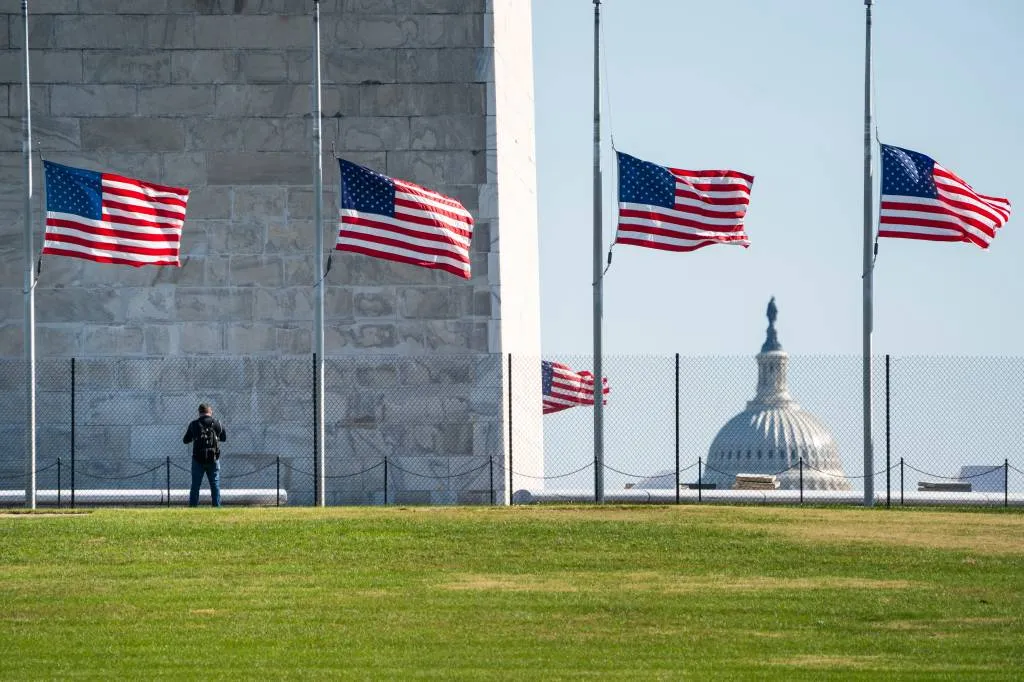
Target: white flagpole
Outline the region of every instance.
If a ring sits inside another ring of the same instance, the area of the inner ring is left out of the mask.
[[[25,201],[24,246],[25,260],[24,292],[25,296],[25,319],[24,342],[27,365],[27,401],[26,444],[27,462],[25,503],[31,509],[36,509],[36,373],[35,350],[34,267],[32,236],[32,201],[33,197],[30,81],[28,0],[21,0],[24,23],[24,89],[25,93],[24,146],[26,194]]]
[[[873,317],[873,226],[872,213],[873,209],[872,146],[871,135],[872,101],[871,57],[872,0],[865,0],[866,22],[864,97],[865,106],[864,119],[863,271],[863,305],[862,316],[863,326],[862,369],[863,413],[864,505],[869,507],[874,505],[874,476],[872,425],[872,343]]]
[[[602,194],[600,152],[600,83],[599,71],[600,25],[600,0],[594,0],[594,126],[593,199],[593,305],[594,403],[594,460],[595,502],[600,503],[604,502],[603,401],[602,330],[603,304],[603,281],[602,264],[603,246],[602,223]]]
[[[314,77],[313,110],[314,182],[315,277],[316,289],[314,342],[315,402],[315,455],[318,477],[315,482],[319,507],[325,506],[326,479],[325,456],[324,356],[324,298],[325,290],[323,220],[322,215],[323,192],[322,161],[320,43],[320,0],[314,0]]]

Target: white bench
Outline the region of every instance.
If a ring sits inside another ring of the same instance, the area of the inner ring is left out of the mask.
[[[940,482],[918,481],[918,491],[923,492],[972,492],[972,484],[969,482]]]

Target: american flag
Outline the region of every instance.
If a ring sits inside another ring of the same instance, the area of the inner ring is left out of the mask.
[[[937,241],[970,242],[986,249],[998,230],[1010,217],[1011,207],[1009,199],[983,195],[974,191],[969,184],[924,154],[890,145],[881,145],[882,179],[879,237],[915,239]]]
[[[749,202],[753,176],[730,170],[684,170],[661,166],[618,152],[619,202],[619,219],[615,243],[633,245],[664,250],[685,252],[720,243],[750,246],[744,230],[743,221]]]
[[[179,249],[189,190],[156,184],[113,174],[87,170],[44,161],[47,212],[42,253],[80,258],[93,261],[137,266],[148,265],[164,265],[179,266]]]
[[[390,177],[339,158],[341,174],[341,203],[339,233],[335,249],[446,271],[466,279],[470,279],[470,245],[474,221],[468,211],[456,200],[412,183]]]
[[[543,414],[549,414],[570,408],[579,405],[593,405],[594,375],[589,371],[576,372],[564,364],[555,362],[542,361]],[[606,377],[602,381],[602,393],[606,396],[611,392]]]

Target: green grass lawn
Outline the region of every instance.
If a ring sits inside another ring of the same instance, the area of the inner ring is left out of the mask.
[[[1022,679],[1024,668],[1024,519],[1019,512],[687,506],[572,507],[99,510],[80,514],[0,514],[0,677],[4,680],[83,678],[446,679]]]

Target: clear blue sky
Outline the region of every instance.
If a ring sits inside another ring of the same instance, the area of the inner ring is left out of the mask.
[[[859,354],[861,350],[864,7],[862,0],[735,0],[726,3],[679,0],[603,0],[605,248],[614,235],[615,171],[610,135],[618,149],[656,163],[692,168],[732,168],[756,175],[746,223],[752,247],[714,246],[686,255],[620,245],[605,281],[605,354],[751,355],[763,340],[768,297],[778,297],[780,341],[791,354]],[[1021,355],[1023,336],[1024,193],[1024,92],[1022,88],[1024,3],[1012,0],[876,0],[873,11],[877,123],[881,140],[928,154],[985,193],[1010,197],[1017,211],[987,251],[969,245],[886,239],[881,242],[875,275],[875,351],[880,354]],[[592,348],[592,51],[593,7],[592,0],[537,0],[533,4],[543,352],[589,354]]]

